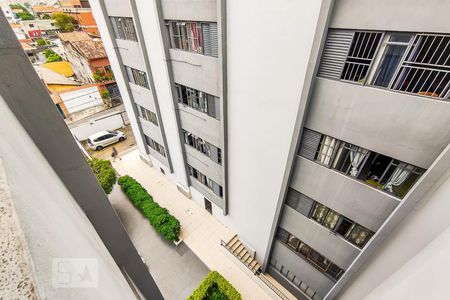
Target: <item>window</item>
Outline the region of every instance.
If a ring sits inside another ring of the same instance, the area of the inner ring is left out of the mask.
[[[320,142],[320,146],[317,153],[316,157],[316,161],[317,161],[324,165],[329,166],[333,157],[333,155],[339,144],[339,140],[336,139],[329,136],[323,135]]]
[[[408,46],[411,39],[411,34],[389,34],[386,36],[387,40],[383,46],[384,50],[383,52],[383,56],[376,72],[373,79],[372,85],[388,88],[394,75]]]
[[[368,240],[372,234],[370,231],[363,227],[359,225],[354,225],[351,231],[347,234],[346,238],[351,242],[356,245],[362,247]]]
[[[166,156],[164,147],[146,135],[144,135],[147,145],[154,150],[160,154],[165,157]]]
[[[353,145],[348,143],[342,142],[340,145],[339,149],[336,154],[332,167],[337,170],[347,175],[354,177],[356,177],[359,173],[361,165],[364,163],[368,156],[369,151],[367,149]]]
[[[167,23],[171,45],[171,48],[179,49],[196,53],[218,57],[218,48],[217,23],[207,23],[187,21],[170,21]]]
[[[450,35],[440,34],[389,32],[385,33],[376,32],[329,29],[323,51],[318,76],[337,80],[351,81],[361,84],[366,84],[417,95],[450,100]]]
[[[144,72],[127,66],[123,66],[125,67],[129,82],[143,87],[149,89],[149,86],[147,78],[147,74]]]
[[[184,130],[183,131],[183,132],[185,144],[189,145],[194,148],[198,151],[204,154],[209,157],[210,157],[211,153],[210,152],[210,148],[209,144],[202,139]]]
[[[222,186],[221,186],[214,181],[208,178],[202,173],[193,167],[189,165],[188,166],[188,167],[190,175],[206,186],[214,192],[217,196],[222,197],[223,197],[223,190]]]
[[[337,233],[348,241],[359,247],[363,247],[365,244],[373,234],[373,232],[343,216],[326,206],[298,192],[291,188],[289,188],[286,200],[286,205],[290,206],[307,217],[312,219],[333,232]]]
[[[366,183],[377,188],[393,194],[402,199],[412,187],[425,170],[401,161],[388,157],[358,146],[337,139],[305,128],[300,145],[299,154],[304,157],[336,170]]]
[[[115,38],[120,39],[128,40],[137,41],[137,37],[135,29],[133,22],[133,19],[128,17],[110,17],[111,22],[115,37]]]
[[[219,117],[219,111],[218,106],[219,98],[198,90],[178,84],[174,84],[177,92],[177,96],[178,102],[189,106],[199,111],[206,113],[210,116],[215,117],[217,120]]]
[[[314,200],[310,198],[291,188],[289,188],[288,191],[286,198],[286,204],[297,211],[304,215],[304,216],[309,217],[309,214],[314,203]]]
[[[446,35],[428,34],[417,34],[414,39],[404,60],[403,61],[391,87],[395,90],[426,96],[448,99],[450,86],[450,36]]]
[[[319,253],[281,227],[279,227],[277,231],[277,240],[284,244],[292,251],[297,254],[312,265],[322,272],[330,277],[334,280],[338,280],[345,271],[339,267],[324,256]]]
[[[139,105],[136,105],[137,107],[138,112],[139,116],[140,117],[152,123],[156,126],[158,126],[158,121],[157,116],[154,112],[150,111],[143,107]]]

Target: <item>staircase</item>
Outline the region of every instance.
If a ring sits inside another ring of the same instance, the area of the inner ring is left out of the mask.
[[[261,267],[259,263],[254,258],[245,247],[239,239],[237,235],[235,235],[232,239],[225,244],[223,246],[231,253],[237,258],[249,269],[255,274],[258,275],[261,273]]]

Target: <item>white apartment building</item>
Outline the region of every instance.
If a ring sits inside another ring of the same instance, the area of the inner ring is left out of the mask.
[[[378,254],[393,257],[386,242],[395,238],[404,239],[397,227],[406,222],[415,206],[425,199],[442,199],[434,195],[449,170],[450,114],[450,25],[447,14],[450,3],[434,0],[430,2],[349,0],[295,1],[155,0],[92,0],[91,4],[136,137],[141,157],[163,173],[186,195],[236,232],[249,253],[261,264],[260,272],[270,274],[300,299],[359,299],[386,282],[381,278],[374,280],[363,266],[381,269]],[[439,230],[418,236],[423,248],[444,229]],[[385,277],[392,274],[402,266],[393,264],[383,270]],[[409,256],[398,258],[405,263],[422,249],[417,245]]]

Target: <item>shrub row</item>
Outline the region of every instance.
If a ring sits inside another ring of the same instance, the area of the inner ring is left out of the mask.
[[[208,294],[213,290],[212,287],[216,286],[220,292],[224,295],[230,300],[243,300],[239,292],[221,275],[216,271],[211,271],[203,280],[197,288],[193,293],[187,300],[204,300],[218,297],[210,297],[213,296]]]
[[[151,195],[135,179],[129,176],[123,176],[119,178],[118,182],[122,189],[135,206],[147,217],[151,225],[166,239],[170,241],[178,240],[180,229],[180,222],[173,216],[169,213],[167,209],[160,207],[158,203],[154,201]]]
[[[107,194],[111,193],[113,185],[116,183],[117,177],[116,173],[109,160],[104,160],[96,158],[87,161],[89,164],[101,186],[105,192]]]

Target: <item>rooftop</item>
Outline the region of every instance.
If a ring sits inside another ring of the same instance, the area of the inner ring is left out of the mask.
[[[31,9],[33,11],[36,13],[51,13],[56,11],[56,8],[52,6],[32,6]]]
[[[41,79],[47,84],[68,85],[79,85],[79,83],[69,79],[62,75],[48,68],[42,66],[34,65],[35,70]]]
[[[84,57],[89,60],[96,59],[105,58],[108,56],[107,55],[102,42],[100,41],[87,40],[83,40],[81,41],[77,41],[71,42],[71,43],[76,50]]]
[[[44,67],[60,74],[66,77],[70,77],[74,75],[74,72],[70,63],[66,61],[59,61],[61,62],[56,62],[46,63],[42,64],[42,67]]]
[[[62,33],[58,34],[59,37],[61,41],[66,42],[72,42],[77,41],[90,40],[92,39],[87,33],[83,32],[70,32],[66,33]]]

